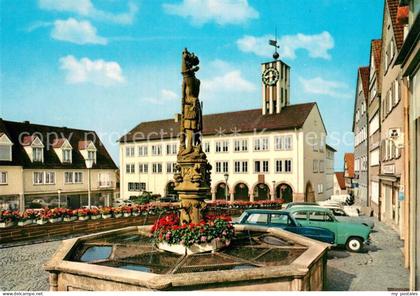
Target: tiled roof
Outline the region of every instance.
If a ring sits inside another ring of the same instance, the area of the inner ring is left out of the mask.
[[[368,100],[369,82],[369,74],[370,70],[368,66],[366,67],[360,67],[359,70],[360,75],[363,89],[364,94],[366,102]]]
[[[378,72],[380,67],[381,55],[382,44],[382,40],[380,39],[376,39],[378,40],[372,40],[371,43],[371,54],[373,54],[374,61],[375,65],[375,71]]]
[[[307,103],[303,104],[297,104],[284,107],[279,114],[272,114],[262,115],[262,109],[256,109],[207,115],[203,116],[203,135],[211,135],[230,134],[235,132],[240,133],[259,131],[286,130],[302,127],[306,119],[316,103]],[[145,141],[148,139],[153,140],[173,138],[177,138],[180,123],[172,119],[146,122],[141,123],[134,128],[128,133],[120,138],[120,142]]]
[[[62,138],[57,138],[59,139],[55,139],[52,145],[53,148],[61,148],[63,144],[64,144],[66,139]]]
[[[30,146],[36,138],[36,136],[28,135],[26,136],[24,136],[22,140],[22,146]]]
[[[342,190],[346,189],[345,183],[344,172],[335,172],[335,175],[339,185]]]
[[[399,51],[403,43],[404,35],[404,27],[398,22],[397,15],[398,8],[399,4],[399,0],[386,0],[387,4],[388,10],[390,14],[393,30],[396,43],[398,51]]]
[[[83,141],[79,141],[78,144],[78,148],[79,150],[83,150],[87,149],[89,145],[90,145],[92,141],[89,141],[85,140]]]
[[[337,150],[331,146],[327,144],[326,143],[326,148],[332,151],[337,152]]]
[[[354,176],[354,154],[352,153],[345,153],[344,157],[344,161],[347,166],[347,172],[346,177],[353,178]]]
[[[103,169],[118,169],[111,157],[95,132],[91,131],[75,129],[34,124],[26,122],[18,122],[8,121],[0,119],[0,132],[6,133],[14,145],[12,147],[12,162],[6,161],[0,161],[0,165],[6,165],[23,166],[23,168],[62,169],[66,168],[71,169],[81,169],[86,168],[85,161],[79,150],[77,149],[79,141],[87,139],[94,142],[97,149],[96,163],[92,168]],[[29,135],[29,140],[35,133],[45,146],[44,151],[44,163],[35,162],[31,162],[23,146],[19,141],[21,137],[21,135]],[[72,153],[72,163],[61,163],[52,146],[57,139],[57,135],[61,138],[68,139],[70,144],[73,148]]]

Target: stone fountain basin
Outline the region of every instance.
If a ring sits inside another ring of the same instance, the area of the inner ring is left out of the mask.
[[[327,254],[330,245],[306,238],[280,229],[255,226],[249,226],[235,225],[235,230],[239,233],[256,234],[260,237],[276,238],[289,243],[291,247],[280,247],[296,255],[286,258],[279,258],[278,262],[265,262],[261,259],[252,259],[235,258],[241,261],[239,268],[231,268],[227,270],[208,270],[204,269],[199,272],[182,272],[189,268],[179,269],[175,268],[160,274],[116,267],[111,264],[103,265],[101,261],[87,262],[81,262],[78,253],[83,245],[100,241],[105,238],[112,238],[127,235],[137,235],[146,237],[152,226],[136,226],[84,236],[64,241],[51,260],[44,267],[49,273],[50,291],[131,291],[170,290],[174,291],[203,290],[220,291],[224,290],[237,291],[318,291],[322,290],[326,282]],[[229,254],[213,254],[225,258],[234,258]],[[188,261],[188,258],[181,258],[178,262]],[[278,247],[267,246],[272,250]],[[214,256],[208,253],[207,257]]]

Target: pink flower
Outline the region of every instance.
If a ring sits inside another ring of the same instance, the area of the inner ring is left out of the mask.
[[[207,237],[203,236],[202,236],[200,240],[202,241],[200,242],[206,242],[207,241]]]

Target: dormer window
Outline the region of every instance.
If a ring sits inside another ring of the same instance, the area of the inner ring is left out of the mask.
[[[43,152],[44,146],[41,140],[36,136],[25,136],[23,139],[22,145],[32,162],[44,162],[44,157]]]
[[[73,148],[69,142],[66,138],[61,138],[54,140],[52,147],[53,147],[56,154],[59,158],[62,163],[72,163],[72,150]]]
[[[7,136],[6,134],[2,133],[0,133],[0,161],[12,161],[12,148],[13,144]]]
[[[43,148],[37,147],[32,148],[33,152],[32,151],[33,155],[33,162],[43,162]]]
[[[96,162],[96,155],[97,149],[94,144],[93,141],[80,141],[78,145],[78,147],[85,160],[93,160],[93,164],[97,163]]]
[[[88,151],[88,159],[94,160],[94,163],[96,163],[96,151]]]
[[[70,163],[72,162],[71,155],[71,149],[63,149],[63,162],[66,163]]]

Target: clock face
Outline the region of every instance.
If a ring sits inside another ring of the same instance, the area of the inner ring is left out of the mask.
[[[279,72],[277,69],[273,68],[269,68],[265,70],[262,75],[262,80],[265,85],[273,86],[274,85],[278,82],[279,78]]]

